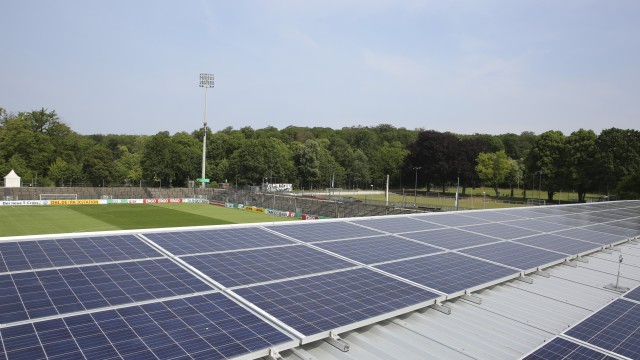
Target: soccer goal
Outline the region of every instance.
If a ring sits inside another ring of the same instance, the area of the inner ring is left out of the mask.
[[[40,200],[78,200],[78,195],[76,194],[39,194]]]
[[[527,199],[527,206],[534,206],[545,205],[546,203],[544,199]]]

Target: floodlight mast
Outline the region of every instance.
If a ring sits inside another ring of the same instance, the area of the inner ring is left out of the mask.
[[[201,184],[201,188],[205,188],[206,168],[206,146],[207,124],[207,88],[214,88],[214,74],[202,73],[201,72],[199,82],[199,87],[203,87],[205,90],[204,120],[204,133],[203,142],[202,163]]]

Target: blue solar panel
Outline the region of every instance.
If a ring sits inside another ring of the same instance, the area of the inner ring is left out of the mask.
[[[463,216],[458,214],[428,214],[426,215],[421,215],[413,216],[418,219],[430,222],[441,225],[454,227],[472,225],[485,223],[490,222],[486,220]]]
[[[563,230],[571,228],[571,226],[559,224],[547,221],[548,217],[543,220],[527,219],[505,222],[505,224],[519,227],[535,231],[546,232],[550,232]]]
[[[4,328],[0,332],[8,358],[31,359],[47,358],[52,359],[105,359],[109,358],[138,359],[154,358],[167,359],[225,359],[262,351],[258,356],[264,356],[271,346],[290,343],[292,339],[263,321],[220,293],[214,293],[181,299],[92,313]]]
[[[508,242],[485,245],[469,249],[459,251],[467,254],[523,270],[533,269],[558,260],[564,259],[566,255],[514,243]]]
[[[432,245],[448,249],[458,249],[473,246],[496,242],[501,240],[452,228],[447,228],[447,229],[428,231],[405,234],[401,235],[405,237]]]
[[[475,211],[471,212],[466,212],[461,215],[475,218],[494,222],[514,220],[522,219],[522,217],[503,211]]]
[[[574,255],[602,248],[601,245],[589,242],[582,241],[551,234],[541,234],[517,240],[513,242],[521,243],[567,254]]]
[[[624,294],[624,297],[630,299],[640,302],[640,287],[638,287]]]
[[[371,264],[429,254],[441,251],[440,249],[432,247],[428,245],[392,236],[378,236],[378,237],[333,241],[313,244],[316,246],[359,262],[367,264]]]
[[[557,337],[546,343],[541,347],[524,358],[523,360],[548,360],[552,359],[557,360],[614,360],[615,358],[565,339]]]
[[[144,236],[171,253],[178,256],[183,255],[224,251],[285,245],[292,244],[292,241],[285,238],[256,227],[250,227],[248,228],[232,228],[213,230],[183,231],[179,232],[151,233],[145,233]]]
[[[292,223],[280,225],[270,226],[269,229],[291,237],[304,242],[314,242],[318,241],[342,239],[364,237],[380,235],[381,232],[369,229],[346,222],[329,222],[319,221],[321,222],[301,223]]]
[[[636,230],[632,230],[619,227],[605,224],[598,224],[584,227],[584,229],[596,231],[616,235],[622,236],[626,238],[633,237],[639,235],[639,232]]]
[[[479,233],[484,235],[491,236],[502,239],[513,239],[536,234],[539,234],[539,232],[507,225],[500,223],[492,223],[490,224],[486,224],[470,226],[464,228],[464,230]]]
[[[284,247],[260,249],[183,257],[182,259],[205,274],[226,287],[231,287],[287,278],[340,269],[356,266],[354,264],[304,245],[294,245]]]
[[[426,302],[436,299],[438,295],[367,269],[360,268],[345,271],[292,280],[266,285],[261,285],[233,290],[238,294],[306,336],[309,336],[352,324],[420,304],[428,305]]]
[[[636,234],[640,235],[640,224],[635,218],[633,219],[629,219],[622,221],[616,221],[608,223],[608,225],[610,225],[620,227],[626,229],[635,230]]]
[[[92,309],[146,300],[212,290],[208,285],[168,259],[159,259],[79,267],[6,274],[0,276],[0,323],[4,324],[23,320]]]
[[[352,221],[352,223],[395,234],[408,232],[429,230],[434,229],[442,228],[443,226],[416,219],[418,218],[402,217],[395,217],[393,218],[382,218]]]
[[[132,235],[115,235],[109,236],[42,240],[34,241],[4,242],[0,243],[0,272],[28,270],[106,262],[111,262],[124,260],[143,259],[163,256],[141,240]]]
[[[443,253],[420,258],[400,261],[376,266],[376,268],[439,291],[450,294],[467,289],[509,276],[518,274],[518,271],[508,268],[454,253]]]
[[[576,239],[596,243],[604,245],[608,245],[625,239],[625,237],[617,235],[609,234],[585,229],[581,228],[577,228],[573,229],[567,230],[557,232],[553,234]]]
[[[582,219],[574,218],[570,216],[566,216],[556,216],[546,217],[542,219],[543,221],[560,225],[563,225],[567,227],[576,227],[593,224],[593,222]]]
[[[621,299],[618,299],[590,316],[567,331],[565,334],[572,337],[601,348],[632,358],[637,358],[640,353],[640,304],[635,303]]]

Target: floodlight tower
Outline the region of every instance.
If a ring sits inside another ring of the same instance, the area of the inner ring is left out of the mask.
[[[203,87],[205,90],[204,120],[204,133],[203,142],[202,163],[201,184],[201,188],[205,188],[205,182],[206,174],[205,176],[206,158],[206,145],[207,123],[207,88],[214,88],[214,75],[206,73],[200,73],[199,87]]]

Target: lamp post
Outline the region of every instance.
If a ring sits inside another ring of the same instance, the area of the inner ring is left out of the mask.
[[[544,172],[542,171],[538,171],[537,174],[539,174],[539,187],[538,198],[540,202],[541,196],[541,177]]]
[[[413,168],[415,171],[415,175],[414,192],[414,208],[416,207],[417,203],[417,176],[418,170],[419,170],[423,167],[413,167]]]
[[[206,176],[205,174],[206,160],[206,145],[207,123],[207,88],[214,88],[214,74],[202,73],[201,72],[199,82],[199,87],[203,87],[205,90],[205,95],[204,118],[204,129],[203,146],[202,159],[201,188],[205,188],[205,184],[204,180]]]
[[[486,192],[484,191],[482,192],[483,198],[483,208],[486,209]]]

